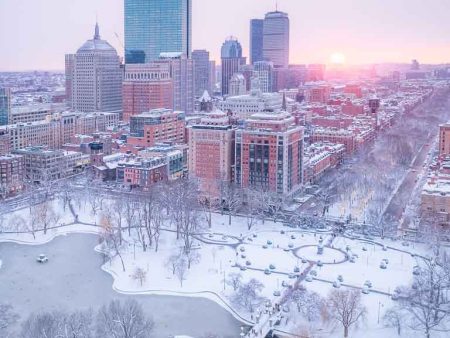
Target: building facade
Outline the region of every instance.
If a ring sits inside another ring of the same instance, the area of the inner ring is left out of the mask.
[[[194,93],[196,97],[200,97],[204,92],[205,90],[212,94],[212,85],[210,73],[210,69],[211,65],[210,66],[209,52],[205,50],[194,50],[192,53],[192,57],[194,64],[194,78],[195,80]]]
[[[229,95],[232,96],[244,95],[247,91],[246,80],[242,73],[234,73],[230,79],[229,84]]]
[[[252,19],[250,22],[250,62],[252,65],[256,62],[262,61],[264,60],[263,55],[263,48],[264,26],[264,20],[260,19]]]
[[[289,195],[300,189],[303,183],[303,127],[296,125],[294,117],[285,112],[264,112],[252,115],[246,122],[243,128],[236,130],[235,151],[235,180],[238,185],[243,188],[251,187],[263,191],[275,192],[281,195]]]
[[[162,63],[168,65],[170,70],[170,75],[173,82],[173,109],[176,110],[185,112],[187,114],[192,114],[194,111],[194,89],[195,85],[194,80],[194,63],[192,59],[187,58],[183,55],[179,53],[161,53],[159,60],[155,63]]]
[[[450,123],[444,123],[446,124],[441,124],[439,127],[439,155],[450,155]]]
[[[122,71],[120,59],[115,49],[106,41],[101,39],[98,25],[96,25],[93,39],[86,41],[78,50],[75,54],[66,55],[66,81],[67,99],[72,110],[86,113],[97,112],[110,112],[122,114]]]
[[[200,190],[211,195],[218,195],[221,182],[230,182],[232,178],[232,167],[234,163],[234,129],[231,124],[228,116],[221,111],[209,113],[207,117],[202,118],[200,122],[189,127],[188,130],[189,154],[189,176],[199,180]]]
[[[151,147],[158,143],[165,142],[184,143],[185,137],[185,128],[186,124],[185,119],[185,114],[179,111],[175,111],[168,109],[158,109],[143,113],[130,117],[130,136],[127,141],[129,144],[144,147]]]
[[[153,63],[143,64],[129,64],[125,66],[125,72],[123,86],[123,120],[128,122],[131,116],[137,115],[150,110],[162,108],[173,109],[174,101],[174,87],[172,77],[171,79],[170,65],[166,63]]]
[[[11,111],[11,92],[9,88],[0,88],[0,125],[5,125],[9,124],[10,117]]]
[[[188,59],[191,55],[192,17],[192,0],[125,0],[124,4],[125,30],[125,61],[127,64],[132,63],[146,63],[157,60],[161,53],[168,52],[183,53]]]
[[[266,13],[263,28],[263,60],[269,61],[273,62],[275,68],[287,68],[289,64],[289,21],[288,14],[280,11]]]
[[[253,76],[254,76],[258,77],[259,81],[259,89],[264,93],[273,92],[273,64],[272,62],[264,61],[258,61],[260,62],[255,62],[253,66]]]
[[[242,49],[241,45],[236,38],[231,37],[223,43],[221,50],[221,62],[222,72],[221,87],[222,95],[229,95],[229,85],[231,77],[236,73],[239,72],[240,67],[246,63],[246,59],[242,55]]]
[[[15,150],[14,153],[23,156],[24,164],[25,179],[32,183],[42,184],[48,182],[53,182],[56,180],[72,176],[83,171],[90,163],[90,159],[89,155],[83,154],[78,152],[59,150],[49,150],[44,147],[26,147],[26,148]]]
[[[24,160],[22,156],[18,155],[8,154],[9,155],[0,156],[0,196],[3,198],[8,197],[17,193],[23,190],[24,186]]]

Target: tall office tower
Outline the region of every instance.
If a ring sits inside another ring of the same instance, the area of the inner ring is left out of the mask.
[[[170,75],[173,81],[173,109],[177,111],[182,111],[187,114],[192,114],[194,111],[194,63],[192,59],[188,59],[181,53],[161,53],[159,60],[154,63],[161,63],[169,65],[170,69]]]
[[[267,13],[264,20],[263,33],[263,59],[274,63],[274,68],[287,68],[289,64],[289,21],[288,14],[280,11],[276,11]]]
[[[0,125],[7,125],[9,122],[11,111],[11,93],[9,88],[0,88]]]
[[[253,76],[255,76],[259,78],[260,85],[260,89],[263,93],[272,92],[273,90],[273,64],[272,62],[264,61],[259,61],[254,63],[253,68]]]
[[[86,41],[78,50],[76,54],[66,55],[66,78],[68,79],[67,88],[71,92],[67,95],[71,104],[71,109],[81,112],[105,112],[122,113],[122,80],[123,76],[122,72],[120,59],[115,49],[106,41],[100,38],[98,23],[95,27],[95,33],[93,39]]]
[[[158,59],[160,54],[170,52],[183,53],[188,59],[191,55],[192,15],[192,0],[125,0],[124,4],[125,24],[125,63],[147,63]]]
[[[250,23],[250,63],[253,64],[256,62],[263,61],[263,34],[264,20],[260,19],[252,19]]]
[[[221,80],[221,85],[222,95],[229,95],[229,82],[232,76],[239,71],[240,66],[246,64],[246,58],[242,57],[242,49],[241,45],[236,38],[230,36],[223,44],[221,50],[221,65],[222,69]]]
[[[211,94],[213,94],[216,90],[216,83],[217,79],[216,74],[216,62],[213,60],[211,60],[210,63],[210,67],[209,72],[210,80],[209,80],[211,87]]]
[[[173,99],[173,81],[170,75],[170,64],[152,62],[147,64],[129,64],[125,66],[125,72],[123,86],[123,120],[128,122],[131,116],[137,115],[151,110],[160,108],[173,109],[174,100]]]
[[[194,70],[195,88],[194,92],[196,97],[200,97],[204,92],[205,90],[211,93],[210,71],[210,67],[209,52],[205,50],[194,50],[192,53],[192,58],[194,62]]]

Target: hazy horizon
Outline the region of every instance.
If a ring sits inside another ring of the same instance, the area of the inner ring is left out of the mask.
[[[440,64],[450,62],[450,22],[447,17],[448,0],[430,0],[425,3],[421,0],[393,0],[386,5],[377,0],[368,0],[356,3],[351,0],[319,0],[313,3],[307,3],[294,0],[279,0],[279,9],[289,14],[291,26],[291,44],[290,63],[329,63],[331,54],[344,54],[347,64],[398,63],[408,63],[413,59],[418,59],[421,64]],[[75,52],[86,40],[92,37],[97,15],[100,26],[101,37],[111,43],[123,56],[123,0],[2,0],[0,4],[0,39],[5,46],[0,54],[0,71],[49,70],[62,70],[64,66],[64,54]],[[275,9],[275,0],[193,0],[193,49],[207,49],[211,54],[211,58],[218,62],[221,45],[227,36],[232,35],[238,38],[244,49],[244,53],[248,58],[249,23],[251,18],[262,18],[265,13]]]

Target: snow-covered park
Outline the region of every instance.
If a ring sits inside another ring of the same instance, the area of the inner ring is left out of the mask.
[[[307,332],[328,337],[340,337],[341,329],[327,321],[308,320],[297,309],[296,301],[290,292],[294,286],[303,288],[325,300],[332,290],[357,290],[361,295],[362,304],[369,310],[365,320],[360,322],[359,327],[352,327],[350,333],[357,337],[363,329],[366,337],[397,337],[396,328],[386,328],[384,319],[385,312],[397,304],[392,298],[396,287],[412,283],[414,267],[421,264],[421,255],[427,256],[429,249],[425,245],[417,244],[406,247],[398,241],[337,236],[326,230],[317,231],[292,228],[280,222],[256,220],[249,231],[248,220],[243,216],[231,216],[231,225],[227,214],[199,212],[197,221],[203,224],[191,233],[188,244],[191,250],[186,254],[186,235],[178,231],[163,209],[159,211],[159,224],[152,234],[132,226],[128,228],[127,201],[121,200],[122,208],[114,198],[103,197],[99,200],[87,195],[64,201],[62,196],[40,205],[3,214],[2,226],[9,231],[0,234],[0,242],[11,241],[24,244],[40,244],[49,242],[56,236],[71,233],[94,233],[105,239],[94,248],[105,258],[102,268],[113,277],[113,289],[119,293],[137,294],[177,295],[209,298],[227,309],[237,319],[250,327],[265,308],[267,300],[280,303],[283,298],[283,319],[278,327],[282,331],[294,333]],[[116,225],[120,220],[122,229],[120,239],[107,241],[105,234],[112,223]],[[243,296],[244,286],[251,286],[254,293],[253,298]],[[143,241],[144,236],[153,236],[153,242]],[[211,217],[211,228],[207,223],[207,217]],[[47,232],[40,230],[45,222]],[[117,208],[123,209],[119,216]],[[23,230],[27,233],[12,233]]]

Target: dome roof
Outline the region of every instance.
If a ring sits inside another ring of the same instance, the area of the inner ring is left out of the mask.
[[[116,53],[116,51],[106,40],[102,40],[100,37],[98,24],[96,24],[95,29],[95,33],[93,39],[88,40],[78,49],[77,53],[89,52],[100,51],[107,51]]]

